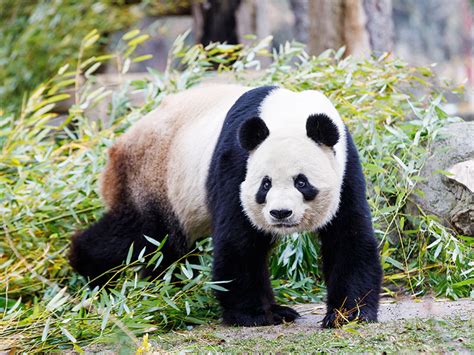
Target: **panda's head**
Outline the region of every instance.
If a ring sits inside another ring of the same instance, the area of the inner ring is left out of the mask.
[[[254,117],[247,120],[239,127],[238,138],[241,147],[249,152],[245,179],[241,185],[240,197],[243,210],[251,222],[257,229],[273,234],[281,235],[305,231],[313,231],[323,226],[331,220],[338,208],[345,160],[345,142],[341,144],[344,133],[342,122],[334,109],[326,113],[314,113],[314,106],[305,107],[306,99],[294,110],[265,110],[265,105],[261,110],[260,117]],[[294,96],[297,106],[300,97]],[[285,91],[284,94],[302,95]],[[332,119],[329,114],[338,116]],[[326,105],[329,101],[323,100]]]

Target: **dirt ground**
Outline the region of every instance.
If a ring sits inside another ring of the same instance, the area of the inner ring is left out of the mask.
[[[474,299],[466,299],[451,301],[426,297],[417,299],[405,298],[396,300],[392,299],[382,299],[379,311],[379,323],[349,325],[341,329],[331,330],[321,329],[321,322],[325,313],[325,303],[310,304],[293,306],[302,316],[294,323],[263,327],[243,328],[230,327],[219,325],[199,326],[187,331],[175,331],[162,335],[150,335],[153,351],[163,352],[203,352],[330,352],[402,352],[406,351],[425,352],[445,352],[474,353]]]
[[[404,298],[399,300],[389,299],[383,299],[380,305],[378,317],[380,322],[417,318],[425,319],[430,318],[438,319],[442,318],[459,316],[474,319],[474,300],[469,299],[465,299],[454,301],[426,297],[417,299]],[[233,337],[242,339],[255,337],[256,328],[259,336],[270,339],[281,336],[282,333],[290,333],[313,332],[318,329],[321,329],[321,322],[325,314],[325,303],[317,303],[292,306],[303,316],[293,323],[267,327],[251,328],[217,327],[216,332],[224,337]]]
[[[404,352],[409,351],[434,353],[474,353],[474,299],[464,299],[453,301],[426,297],[415,299],[408,298],[396,299],[382,299],[379,311],[379,323],[361,324],[338,329],[325,330],[320,327],[325,313],[325,303],[308,304],[292,306],[303,316],[293,323],[274,326],[244,328],[223,326],[219,324],[196,326],[189,330],[174,331],[164,334],[149,334],[145,347],[139,348],[138,353],[225,352],[341,352]],[[131,347],[125,348],[119,345],[94,344],[82,348],[86,353],[111,355],[133,352]]]

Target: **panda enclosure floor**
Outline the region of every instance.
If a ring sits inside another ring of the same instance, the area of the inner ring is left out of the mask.
[[[397,320],[415,318],[439,318],[458,315],[469,314],[474,318],[474,300],[462,299],[454,302],[447,300],[430,298],[426,297],[417,299],[405,298],[397,301],[391,298],[385,298],[381,300],[379,312],[379,322],[388,322],[393,320]],[[307,305],[300,305],[295,307],[303,317],[297,321],[298,326],[313,326],[321,322],[325,313],[325,304],[309,304]]]
[[[172,332],[164,336],[150,337],[156,350],[176,352],[184,351],[251,352],[278,352],[351,351],[398,351],[402,350],[443,352],[452,351],[474,353],[474,299],[463,299],[452,301],[425,297],[417,299],[405,298],[396,300],[389,298],[382,299],[379,312],[379,323],[359,325],[353,323],[339,330],[322,330],[320,324],[325,312],[325,307],[323,303],[297,305],[293,307],[303,316],[294,323],[256,328],[237,328],[218,325],[197,327],[192,330]]]
[[[294,323],[273,326],[250,328],[240,328],[223,326],[218,324],[199,326],[187,331],[174,331],[161,335],[150,333],[146,348],[141,350],[146,353],[179,352],[280,352],[397,352],[401,351],[474,353],[474,299],[463,299],[452,301],[428,297],[413,299],[407,297],[395,300],[391,298],[382,299],[379,312],[379,323],[363,324],[350,324],[340,329],[321,329],[320,324],[325,312],[325,305],[321,303],[297,305],[293,306],[303,316]],[[115,354],[124,352],[120,349],[96,344],[83,349],[88,353]]]

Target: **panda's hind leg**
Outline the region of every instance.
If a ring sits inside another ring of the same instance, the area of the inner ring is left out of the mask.
[[[120,209],[106,212],[101,219],[84,230],[78,232],[73,236],[69,256],[70,263],[75,270],[85,277],[90,279],[91,285],[103,285],[112,278],[115,273],[113,269],[122,264],[128,253],[130,246],[138,239],[142,222],[140,215],[133,209]]]
[[[69,256],[70,263],[77,272],[90,279],[91,285],[103,285],[114,277],[117,273],[117,268],[125,261],[133,242],[133,249],[132,260],[136,260],[145,246],[145,256],[150,254],[158,248],[144,237],[146,236],[160,242],[167,236],[167,239],[161,250],[163,258],[159,266],[154,270],[153,266],[144,270],[143,275],[155,277],[159,275],[171,264],[185,255],[188,251],[185,235],[177,229],[169,228],[170,224],[162,216],[159,209],[155,203],[150,203],[142,213],[131,205],[124,205],[106,212],[100,220],[86,229],[75,234],[73,238]]]
[[[155,278],[163,276],[163,273],[167,270],[170,265],[186,256],[190,249],[188,245],[187,238],[181,228],[179,223],[176,218],[171,217],[168,213],[166,218],[161,217],[165,214],[158,213],[158,207],[151,207],[146,211],[142,231],[142,243],[140,248],[146,247],[146,254],[149,254],[157,249],[156,245],[149,242],[144,236],[151,238],[155,241],[161,243],[165,237],[166,240],[160,251],[163,257],[156,260],[161,260],[158,266],[153,264],[143,269],[141,275],[143,277],[148,277],[150,281]]]
[[[162,249],[163,257],[160,265],[155,270],[145,269],[144,274],[148,276],[157,276],[171,264],[187,253],[187,247],[186,238],[172,216],[154,196],[154,194],[146,195],[147,183],[141,175],[141,187],[131,186],[130,181],[137,181],[137,177],[133,175],[142,170],[140,164],[144,159],[138,158],[144,154],[142,145],[138,143],[132,146],[126,145],[120,140],[109,149],[109,158],[101,179],[101,194],[107,206],[108,210],[101,219],[86,229],[77,233],[73,238],[69,256],[70,262],[74,269],[84,276],[90,279],[92,285],[102,285],[115,276],[117,270],[109,271],[119,266],[124,262],[133,242],[133,257],[135,261],[145,246],[145,255],[153,252],[158,247],[148,241],[145,236],[161,242],[165,236],[168,236]],[[137,192],[137,187],[141,193],[139,199],[131,196],[133,191]]]

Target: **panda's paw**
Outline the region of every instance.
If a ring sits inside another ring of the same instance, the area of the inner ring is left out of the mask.
[[[289,307],[288,307],[275,304],[271,306],[271,310],[273,314],[274,324],[280,324],[284,322],[292,322],[296,319],[300,317],[301,317],[299,313],[293,309]]]
[[[353,321],[362,322],[377,322],[377,313],[369,310],[358,310],[350,313],[345,310],[334,310],[327,313],[322,322],[322,328],[337,328],[341,327],[346,324]]]
[[[225,311],[223,317],[223,323],[230,326],[234,326],[251,327],[273,325],[273,319],[272,319],[266,314],[262,313],[256,314],[250,314],[246,312],[240,311]]]
[[[250,313],[246,312],[233,310],[231,311],[228,310],[224,312],[223,318],[223,322],[228,325],[249,327],[275,325],[285,322],[293,322],[295,319],[300,317],[299,313],[291,308],[274,304],[271,307],[270,312],[254,312]]]

